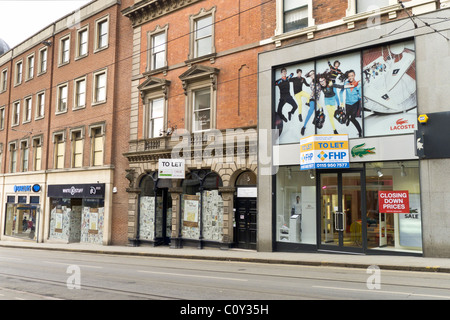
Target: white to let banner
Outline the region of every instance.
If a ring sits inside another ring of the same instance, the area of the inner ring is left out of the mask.
[[[349,150],[348,135],[344,134],[338,134],[334,135],[314,135],[303,138],[300,141],[300,170],[319,169],[338,169],[349,168]]]
[[[158,177],[161,179],[185,179],[185,159],[159,159],[159,164]]]

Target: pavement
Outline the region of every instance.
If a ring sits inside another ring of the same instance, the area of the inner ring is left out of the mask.
[[[227,250],[208,248],[200,249],[187,247],[176,249],[165,246],[142,246],[138,247],[111,245],[107,246],[84,243],[72,243],[68,244],[48,242],[40,243],[24,241],[0,241],[0,247],[7,248],[13,248],[47,250],[63,251],[77,253],[87,253],[117,255],[126,255],[171,258],[205,260],[228,261],[259,263],[281,264],[359,268],[367,268],[374,265],[383,270],[394,270],[450,273],[450,258],[434,258],[411,256],[373,255],[365,255],[326,253],[316,252],[308,253],[266,252],[259,252],[250,250],[232,249]]]

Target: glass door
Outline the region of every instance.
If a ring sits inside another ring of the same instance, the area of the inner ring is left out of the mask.
[[[355,171],[349,172],[343,171],[341,172],[332,172],[320,173],[320,219],[321,223],[320,248],[322,249],[352,251],[362,251],[363,245],[363,240],[362,204],[361,171]]]

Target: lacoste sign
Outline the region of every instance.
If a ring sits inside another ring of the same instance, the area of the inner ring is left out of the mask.
[[[359,156],[361,158],[366,155],[373,154],[375,154],[375,147],[368,148],[364,148],[365,144],[365,143],[354,146],[351,150],[351,153],[352,157],[357,157]]]

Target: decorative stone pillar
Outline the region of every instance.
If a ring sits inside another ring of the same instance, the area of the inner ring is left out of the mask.
[[[128,205],[128,239],[131,246],[139,246],[138,232],[139,220],[138,222],[139,206],[139,201],[138,201],[140,193],[140,189],[130,188],[126,188],[129,196]]]
[[[182,187],[173,187],[169,189],[172,200],[172,224],[171,237],[170,248],[182,248],[182,238],[181,234],[182,224],[181,200],[182,196]]]
[[[233,245],[234,233],[233,235],[234,225],[234,194],[236,189],[233,187],[219,187],[219,191],[221,192],[223,201],[223,233],[222,244],[223,248],[231,248]]]

